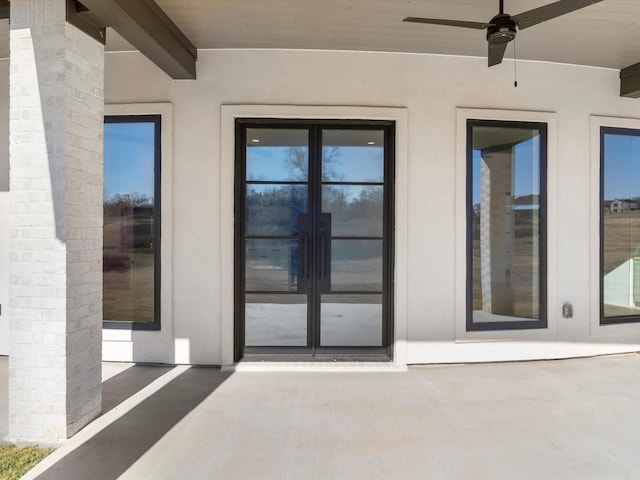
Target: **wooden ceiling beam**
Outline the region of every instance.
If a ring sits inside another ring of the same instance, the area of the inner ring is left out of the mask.
[[[620,96],[632,98],[640,98],[640,62],[625,68],[620,71]]]
[[[170,76],[174,79],[196,79],[196,71],[197,49],[157,4],[154,0],[81,0],[80,8],[76,8],[79,18],[85,18],[87,22],[98,27],[111,27],[119,34]]]
[[[76,0],[66,0],[66,16],[67,22],[71,24],[104,45],[106,42],[106,26],[101,24],[98,20],[91,15],[86,8]]]
[[[10,4],[9,0],[0,0],[0,19],[8,19],[10,15]]]

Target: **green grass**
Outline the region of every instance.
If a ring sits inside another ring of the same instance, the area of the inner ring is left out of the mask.
[[[54,450],[51,448],[44,448],[36,446],[28,446],[19,448],[14,446],[0,446],[0,480],[17,480]]]

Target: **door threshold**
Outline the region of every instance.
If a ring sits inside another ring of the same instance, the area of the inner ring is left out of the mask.
[[[231,365],[222,366],[222,371],[233,372],[406,372],[408,369],[406,364],[400,364],[389,361],[324,361],[310,360],[306,361],[298,360],[294,361],[258,360],[252,359],[250,360],[242,360]]]

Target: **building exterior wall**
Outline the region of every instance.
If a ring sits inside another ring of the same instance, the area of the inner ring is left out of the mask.
[[[599,196],[592,178],[592,115],[640,118],[639,101],[620,97],[618,72],[614,70],[522,61],[518,63],[519,85],[514,89],[511,62],[488,69],[484,58],[379,53],[265,50],[199,51],[197,81],[172,81],[139,53],[111,53],[106,55],[105,96],[106,104],[148,104],[169,103],[173,106],[171,202],[162,206],[172,212],[172,276],[162,276],[173,296],[160,332],[135,332],[127,337],[105,332],[104,355],[106,359],[177,363],[216,364],[229,363],[229,350],[233,344],[228,291],[233,281],[227,237],[232,229],[233,188],[225,174],[234,163],[233,153],[223,147],[224,105],[292,105],[304,110],[305,106],[348,107],[395,107],[407,111],[406,138],[400,140],[406,150],[406,183],[397,185],[396,195],[407,195],[407,208],[395,240],[409,260],[400,265],[405,294],[396,299],[396,321],[406,325],[404,361],[416,363],[554,358],[640,350],[640,324],[596,329],[592,304],[599,273],[592,259],[599,235],[598,224],[593,222],[593,198]],[[554,118],[549,166],[549,250],[549,328],[543,332],[482,332],[461,334],[456,327],[466,310],[460,300],[460,265],[466,262],[457,245],[465,235],[465,225],[457,213],[465,201],[463,146],[459,140],[458,113],[461,108],[503,112],[518,111],[518,119],[537,121],[526,112],[544,112]],[[573,304],[574,318],[562,319],[561,308],[565,301]],[[6,97],[0,97],[0,112],[5,111]]]
[[[9,61],[0,59],[0,355],[7,355],[9,350],[9,318],[5,312],[8,305],[8,289],[9,231],[8,218],[9,210],[8,206],[9,196],[9,96]]]

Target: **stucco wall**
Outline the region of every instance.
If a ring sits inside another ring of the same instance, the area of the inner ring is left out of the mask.
[[[199,51],[197,81],[173,81],[138,53],[110,53],[106,59],[105,97],[107,103],[171,103],[173,107],[172,232],[173,262],[171,318],[164,318],[163,328],[171,331],[170,337],[144,331],[135,334],[135,341],[105,341],[105,359],[218,364],[229,361],[224,351],[234,342],[227,331],[229,299],[221,294],[233,280],[224,261],[233,253],[220,247],[231,226],[223,214],[232,208],[233,198],[222,195],[222,173],[235,159],[221,148],[222,105],[265,105],[388,107],[407,109],[407,181],[405,186],[408,199],[406,238],[397,239],[407,247],[405,317],[407,329],[406,359],[410,363],[550,358],[640,350],[640,325],[598,327],[592,300],[597,293],[598,270],[593,260],[598,238],[597,224],[593,222],[596,196],[593,180],[591,115],[640,118],[639,100],[620,98],[618,72],[613,70],[519,61],[517,89],[513,86],[513,62],[487,69],[486,59],[422,55],[313,51]],[[550,275],[549,315],[551,328],[541,333],[462,335],[456,327],[465,311],[459,295],[460,273],[465,258],[456,239],[464,238],[465,226],[459,213],[465,197],[458,131],[460,108],[547,112],[554,119],[555,151],[550,153],[549,219]],[[572,302],[575,316],[564,320],[559,313],[564,302]],[[0,112],[6,111],[6,96],[0,96]],[[0,228],[6,220],[2,216],[2,192],[0,187]],[[4,278],[0,280],[0,297],[3,292]]]
[[[0,60],[0,303],[2,310],[0,314],[0,355],[8,355],[9,349],[9,321],[6,313],[8,305],[8,219],[9,164],[9,145],[8,141],[9,135],[9,84],[8,80],[9,74],[9,60]]]
[[[173,328],[176,341],[188,346],[188,358],[176,359],[174,348],[155,348],[153,360],[187,360],[197,363],[222,363],[221,350],[232,338],[221,338],[221,301],[222,283],[230,281],[220,260],[232,253],[220,251],[221,236],[230,225],[221,224],[221,213],[233,198],[220,198],[221,162],[234,162],[221,148],[221,105],[246,104],[406,107],[408,114],[408,225],[406,243],[408,250],[406,311],[408,332],[407,360],[411,363],[442,361],[467,361],[570,356],[639,349],[640,328],[602,330],[593,328],[591,301],[597,276],[590,261],[597,237],[592,220],[590,115],[640,117],[640,105],[637,100],[619,98],[618,71],[532,62],[518,62],[519,86],[514,88],[512,62],[488,70],[485,59],[420,55],[301,51],[228,51],[200,51],[197,81],[172,81],[135,52],[107,55],[106,98],[108,103],[171,102],[173,106],[173,205],[174,227]],[[557,148],[549,169],[557,187],[549,192],[550,217],[554,223],[549,244],[555,246],[551,300],[549,310],[553,329],[538,336],[510,335],[524,340],[512,342],[500,335],[457,338],[456,323],[463,310],[455,293],[461,259],[454,239],[465,232],[455,212],[464,200],[458,180],[460,164],[456,133],[458,107],[551,112],[556,120]],[[559,314],[562,303],[567,301],[574,305],[574,319],[563,319]]]

